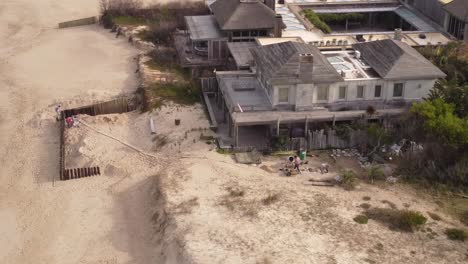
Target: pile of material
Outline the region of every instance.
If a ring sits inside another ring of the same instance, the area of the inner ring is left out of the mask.
[[[261,164],[261,155],[259,152],[255,151],[253,151],[249,152],[235,153],[234,156],[237,163],[246,164]]]

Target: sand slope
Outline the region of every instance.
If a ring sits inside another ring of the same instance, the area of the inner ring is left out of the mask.
[[[111,177],[98,177],[77,182],[53,182],[58,176],[58,127],[54,120],[53,107],[56,102],[62,102],[66,105],[79,105],[110,98],[119,94],[128,93],[136,89],[134,57],[138,52],[129,46],[125,40],[118,40],[112,35],[97,26],[91,26],[62,30],[56,29],[56,23],[64,20],[97,15],[98,0],[1,0],[0,5],[0,255],[0,263],[154,263],[152,236],[147,231],[151,225],[144,213],[148,204],[141,203],[152,193],[144,183],[155,168],[145,165],[148,169],[139,171],[131,178],[123,171],[116,169]],[[123,160],[129,155],[125,153],[119,156]]]

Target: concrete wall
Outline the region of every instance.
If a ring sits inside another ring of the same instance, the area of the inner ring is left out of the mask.
[[[366,80],[350,80],[343,82],[330,84],[328,88],[328,99],[324,101],[318,101],[317,96],[318,87],[313,84],[304,84],[284,86],[274,86],[273,93],[270,97],[274,107],[283,109],[290,108],[296,111],[304,111],[311,110],[315,107],[320,106],[325,106],[333,108],[336,106],[350,106],[358,109],[360,105],[367,105],[371,103],[381,107],[388,103],[395,101],[399,103],[406,101],[411,102],[420,100],[428,95],[436,80],[415,80],[393,81],[386,81],[382,79],[368,79]],[[279,103],[279,88],[289,88],[289,103]],[[403,83],[403,97],[393,97],[394,83]],[[347,87],[345,99],[339,99],[339,89],[342,85]],[[363,98],[357,98],[357,94],[358,86],[364,86],[364,94]],[[375,85],[381,85],[381,96],[376,98],[375,95]]]
[[[88,17],[90,18],[85,18],[76,20],[59,23],[58,26],[60,28],[64,28],[80,26],[87,25],[95,24],[97,22],[97,18],[95,17]]]

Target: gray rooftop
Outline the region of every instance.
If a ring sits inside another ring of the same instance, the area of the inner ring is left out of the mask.
[[[251,111],[264,111],[271,110],[272,107],[265,90],[257,79],[253,75],[243,74],[239,72],[232,74],[220,72],[217,75],[219,86],[224,96],[226,104],[230,112],[236,111],[234,112],[240,111],[239,104],[244,112]]]
[[[275,12],[264,4],[257,0],[244,1],[240,0],[218,0],[209,6],[213,12],[216,19],[222,30],[239,30],[262,29],[270,29],[274,28],[275,20]]]
[[[254,60],[259,70],[263,76],[273,84],[305,83],[309,83],[311,81],[314,83],[330,83],[344,81],[341,76],[319,50],[313,46],[308,44],[295,42],[284,42],[282,43],[272,44],[251,49]],[[311,54],[313,57],[313,68],[311,73],[307,76],[300,75],[300,54]]]
[[[186,16],[185,18],[188,29],[190,34],[190,38],[193,40],[200,40],[219,39],[225,37],[223,33],[220,30],[215,19],[213,15],[208,15],[204,16]]]
[[[446,5],[445,4],[443,8],[448,12],[462,21],[467,22],[468,24],[468,1],[466,0],[454,0]]]
[[[258,45],[254,42],[231,42],[227,44],[230,51],[238,67],[246,67],[250,66],[252,61],[253,61],[253,57],[251,53],[250,48],[256,47]]]
[[[446,76],[443,72],[426,59],[416,50],[403,42],[390,39],[353,44],[353,48],[361,52],[363,59],[384,79],[394,80],[413,79],[425,79],[442,78]]]

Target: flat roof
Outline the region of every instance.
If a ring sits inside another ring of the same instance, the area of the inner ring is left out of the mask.
[[[372,68],[364,59],[360,58],[356,58],[355,51],[323,51],[322,53],[332,65],[338,73],[342,74],[342,76],[345,80],[369,79],[380,78],[376,72]]]
[[[230,42],[227,44],[231,54],[233,57],[238,67],[248,67],[253,60],[253,57],[250,51],[250,48],[255,47],[258,45],[254,42]]]
[[[269,37],[264,37],[262,38],[257,38],[256,41],[260,46],[275,44],[285,42],[291,41],[294,42],[301,42],[302,44],[303,40],[299,37],[283,37],[279,38]]]
[[[406,21],[418,29],[418,30],[428,32],[438,32],[431,25],[410,10],[404,7],[401,7],[393,11],[401,17]]]
[[[189,33],[192,40],[201,40],[220,39],[226,36],[221,32],[213,15],[206,15],[204,16],[186,16],[185,18]]]
[[[368,7],[363,6],[359,7],[353,7],[349,6],[351,7],[324,7],[326,8],[314,7],[313,9],[315,13],[362,13],[383,12],[390,12],[394,11],[399,8],[397,7],[399,6],[384,6],[380,7],[376,6]]]
[[[225,73],[220,72],[216,74],[219,84],[219,86],[224,96],[228,108],[230,112],[240,112],[239,105],[243,111],[267,111],[272,109],[272,107],[265,90],[255,76],[248,72],[245,73],[241,71],[237,72]]]

